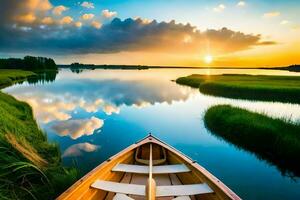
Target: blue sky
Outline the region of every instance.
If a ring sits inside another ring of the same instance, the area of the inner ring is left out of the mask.
[[[123,1],[119,0],[20,0],[4,0],[0,9],[0,56],[22,56],[28,54],[51,56],[57,59],[61,63],[67,63],[76,61],[89,62],[104,64],[135,64],[164,65],[190,65],[197,66],[206,64],[218,66],[223,65],[274,65],[293,64],[300,61],[299,55],[300,47],[300,19],[298,15],[300,8],[300,1],[266,0],[209,0],[151,0],[146,1],[136,0]],[[260,56],[265,52],[269,52],[270,56]],[[207,57],[213,58],[208,64]],[[115,20],[116,16],[120,20]]]

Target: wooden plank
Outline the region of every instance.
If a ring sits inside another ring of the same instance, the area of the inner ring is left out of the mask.
[[[149,166],[141,165],[137,165],[121,164],[121,163],[117,165],[111,170],[114,172],[122,172],[133,173],[144,174],[148,174],[149,172]]]
[[[128,196],[124,194],[117,193],[113,198],[113,200],[135,200],[133,199]]]
[[[147,189],[146,194],[147,200],[155,200],[156,194],[156,183],[154,179],[153,178],[153,173],[152,175],[153,169],[153,156],[152,147],[152,143],[150,143],[150,148],[149,165],[149,176],[147,184]]]
[[[169,165],[153,166],[153,174],[168,174],[181,173],[190,172],[190,170],[186,165],[182,164],[172,164],[174,165]],[[126,172],[131,173],[148,174],[149,172],[149,166],[141,165],[123,164],[121,163],[113,167],[112,171],[115,172]]]
[[[190,200],[192,199],[188,196],[180,196],[178,197],[177,197],[171,200]]]
[[[121,183],[130,183],[131,178],[132,174],[128,173],[125,173],[120,182]],[[106,195],[105,200],[112,200],[116,194],[117,193],[110,192]]]
[[[156,191],[156,195],[157,197],[166,196],[187,196],[200,194],[213,193],[213,190],[206,184],[192,184],[190,185],[181,185],[163,186],[158,186]]]
[[[166,174],[170,173],[168,174],[183,173],[190,172],[190,170],[186,165],[182,164],[174,164],[172,165],[168,165],[154,166],[153,169],[153,174]]]
[[[128,194],[145,196],[145,186],[143,185],[129,184],[119,183],[108,181],[97,180],[90,186],[93,188],[106,191],[117,193]]]
[[[90,186],[94,181],[98,179],[107,180],[119,181],[122,177],[122,173],[119,173],[111,172],[111,168],[120,162],[125,163],[132,163],[134,158],[133,155],[134,155],[134,151],[127,151],[127,148],[126,151],[121,153],[114,156],[112,160],[108,160],[104,162],[96,168],[90,172],[78,181],[60,196],[56,199],[61,200],[65,200],[82,199],[86,200],[97,199],[104,199],[106,195],[107,192],[98,190],[91,188],[90,187]]]
[[[182,185],[182,184],[176,174],[169,174],[170,180],[171,181],[171,185]]]
[[[171,185],[171,181],[169,175],[167,174],[156,174],[155,173],[154,178],[157,184],[157,186],[162,186]],[[171,200],[175,197],[169,196],[171,197],[156,197],[156,200]]]

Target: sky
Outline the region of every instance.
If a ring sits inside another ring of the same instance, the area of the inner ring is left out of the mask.
[[[296,0],[247,0],[243,1],[237,0],[153,0],[149,1],[133,0],[89,0],[85,1],[75,0],[2,0],[0,8],[0,57],[21,57],[28,55],[52,57],[59,64],[69,64],[73,62],[78,62],[90,64],[116,64],[170,66],[257,67],[282,66],[300,63],[300,1]]]

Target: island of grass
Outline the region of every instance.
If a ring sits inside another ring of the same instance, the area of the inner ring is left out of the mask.
[[[208,109],[204,117],[205,124],[208,129],[212,131],[212,133],[220,137],[242,149],[247,150],[253,153],[258,157],[265,160],[274,165],[284,174],[293,175],[299,177],[300,173],[300,125],[289,123],[279,119],[274,119],[263,115],[227,105],[218,105]]]
[[[244,99],[254,100],[273,101],[287,102],[292,103],[300,103],[300,77],[292,76],[277,76],[255,75],[236,75],[232,74],[222,75],[198,75],[194,74],[186,77],[177,78],[176,82],[179,84],[186,85],[197,88],[199,87],[201,93],[215,96],[219,96],[231,98]]]
[[[0,195],[1,199],[54,199],[78,178],[78,172],[72,168],[65,168],[61,166],[61,158],[59,149],[57,145],[47,141],[47,137],[39,128],[35,120],[30,106],[23,102],[18,101],[15,98],[0,91],[0,178]],[[13,70],[0,70],[0,87],[2,88],[18,81],[22,81],[27,77],[31,77],[37,75],[31,71]]]

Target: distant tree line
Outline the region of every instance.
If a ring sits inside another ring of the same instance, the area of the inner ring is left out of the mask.
[[[102,64],[104,65],[87,64],[78,63],[76,62],[77,63],[72,63],[70,66],[71,71],[74,72],[78,73],[82,72],[77,70],[80,69],[92,69],[90,70],[99,69],[131,69],[136,70],[136,69],[140,70],[149,69],[149,67],[148,66],[136,65],[112,65]]]
[[[42,57],[25,56],[23,59],[17,58],[0,59],[0,69],[19,69],[33,71],[39,71],[54,70],[58,70],[57,66],[54,60],[50,58]]]

